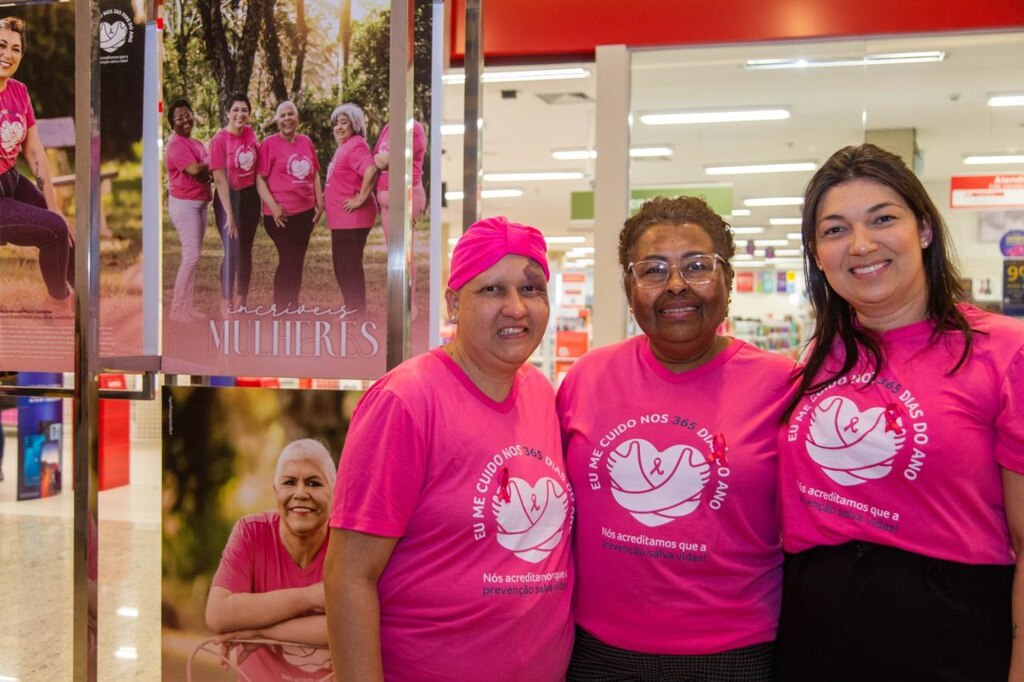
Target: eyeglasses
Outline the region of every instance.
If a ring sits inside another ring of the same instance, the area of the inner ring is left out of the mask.
[[[663,260],[646,260],[630,263],[628,268],[640,288],[651,288],[663,286],[670,280],[672,268],[677,269],[681,277],[689,284],[705,284],[712,280],[716,271],[718,262],[726,263],[724,259],[717,254],[696,254],[682,259],[677,263],[673,264]]]

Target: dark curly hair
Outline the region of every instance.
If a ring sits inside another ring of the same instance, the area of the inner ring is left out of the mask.
[[[632,260],[634,247],[646,230],[655,225],[666,224],[676,226],[692,223],[701,227],[711,239],[716,253],[724,259],[727,289],[731,288],[734,273],[730,262],[735,253],[735,244],[730,226],[701,197],[681,196],[676,198],[656,197],[645,202],[635,214],[627,219],[619,235],[618,253],[623,285],[628,294],[630,278],[629,265]]]
[[[192,109],[190,101],[182,97],[174,100],[167,106],[166,111],[167,120],[173,129],[174,124],[173,120],[174,114],[177,109],[184,108],[188,109],[191,113]]]
[[[956,373],[970,354],[973,330],[956,304],[966,298],[961,277],[952,258],[949,231],[941,215],[919,180],[899,156],[871,144],[844,147],[834,153],[814,175],[806,188],[802,217],[802,237],[805,250],[805,274],[808,293],[816,319],[816,325],[810,341],[813,345],[804,365],[798,372],[799,388],[784,417],[788,417],[803,396],[821,389],[837,377],[847,373],[856,365],[861,349],[873,365],[873,374],[878,374],[883,360],[882,343],[877,333],[854,324],[856,311],[832,287],[813,257],[816,252],[816,220],[819,207],[826,193],[838,184],[859,179],[868,180],[890,188],[904,200],[913,213],[919,225],[926,224],[932,229],[931,243],[922,251],[928,295],[927,308],[928,317],[936,322],[933,339],[946,332],[960,332],[965,339],[962,354],[949,374]],[[838,337],[845,351],[841,369],[815,381]]]

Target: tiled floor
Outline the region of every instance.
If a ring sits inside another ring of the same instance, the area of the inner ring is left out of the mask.
[[[3,469],[8,479],[0,483],[0,682],[14,680],[25,682],[72,680],[72,516],[73,492],[68,488],[54,498],[16,502],[14,471],[17,458],[15,438],[8,437]],[[131,485],[99,493],[98,677],[100,681],[160,680],[160,441],[135,439],[131,455]],[[65,483],[70,479],[71,457],[65,452]]]

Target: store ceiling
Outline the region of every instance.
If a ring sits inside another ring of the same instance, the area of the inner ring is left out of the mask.
[[[747,197],[800,195],[812,172],[712,177],[704,173],[704,166],[789,161],[823,162],[838,147],[863,141],[865,130],[913,128],[916,132],[918,174],[939,194],[951,175],[1024,172],[1024,166],[965,166],[963,154],[989,152],[1024,153],[1024,107],[992,108],[985,104],[990,94],[1024,91],[1024,33],[996,33],[714,47],[634,52],[632,56],[632,112],[631,145],[670,145],[675,152],[670,159],[633,160],[630,172],[634,188],[728,181],[734,186],[734,207]],[[484,182],[483,189],[517,188],[525,192],[522,197],[482,200],[483,215],[501,214],[541,227],[547,235],[585,235],[592,245],[592,225],[570,222],[570,192],[592,188],[593,161],[558,161],[551,156],[555,149],[594,147],[596,109],[594,64],[584,64],[592,73],[587,79],[483,84],[483,172],[582,171],[583,180],[530,182]],[[761,71],[744,70],[741,65],[746,59],[785,58],[830,59],[927,50],[943,51],[946,59],[936,63]],[[641,124],[637,114],[658,111],[766,106],[788,107],[792,117],[781,121],[661,126]],[[731,218],[733,226],[764,226],[769,230],[755,238],[782,238],[797,227],[769,227],[768,217],[797,217],[798,206],[753,210],[752,216]],[[443,136],[442,174],[449,190],[462,189],[462,136]],[[462,85],[444,86],[444,121],[463,121]],[[442,219],[459,229],[463,204],[457,201],[442,210]],[[935,193],[940,208],[947,204]]]

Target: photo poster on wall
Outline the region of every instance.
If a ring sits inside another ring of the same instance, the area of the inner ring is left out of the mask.
[[[369,181],[369,194],[362,188],[368,172],[388,160],[390,3],[385,0],[355,0],[339,4],[292,0],[206,0],[164,4],[163,118],[165,190],[163,224],[163,371],[173,373],[360,379],[378,379],[386,368],[387,249],[385,231],[388,190],[384,171]],[[429,216],[426,205],[429,183],[426,131],[430,129],[431,3],[418,1],[415,21],[414,174],[413,208],[420,211],[415,221],[411,347],[414,353],[427,350],[429,322]],[[342,119],[356,125],[332,126],[332,114],[345,103]],[[178,105],[184,98],[193,116],[189,123]],[[225,105],[238,94],[244,97],[230,114]],[[323,193],[324,212],[317,210],[317,191]]]
[[[323,615],[322,608],[280,613],[272,626],[231,620],[218,610],[218,598],[304,587],[322,596],[322,564],[326,549],[336,466],[360,392],[281,389],[165,386],[163,390],[162,571],[162,678],[175,680],[268,679],[319,680],[331,674],[328,650],[291,633],[298,620],[316,628]],[[225,645],[232,675],[223,676],[217,632],[236,632],[234,639],[263,641]],[[301,569],[283,542],[300,537],[314,558]],[[247,652],[240,669],[234,665],[239,655]]]
[[[0,288],[5,293],[0,306],[0,369],[52,372],[73,371],[73,348],[75,249],[73,245],[75,178],[75,17],[72,3],[51,2],[0,8],[0,16],[20,18],[24,23],[24,49],[13,78],[25,87],[7,87],[0,96],[0,171],[13,162],[20,177],[7,175],[8,190],[0,190]],[[139,355],[142,345],[141,282],[141,133],[144,17],[130,0],[105,0],[100,5],[101,17],[101,163],[100,300],[99,341],[102,356]],[[41,185],[26,154],[36,134],[45,153],[51,181]],[[12,97],[16,89],[26,93],[32,110]],[[15,223],[31,226],[13,232]]]
[[[50,497],[59,494],[62,488],[62,399],[31,397],[17,397],[18,439],[17,500],[26,500]],[[18,379],[19,385],[34,386],[60,385],[61,377],[60,373],[20,372]]]

